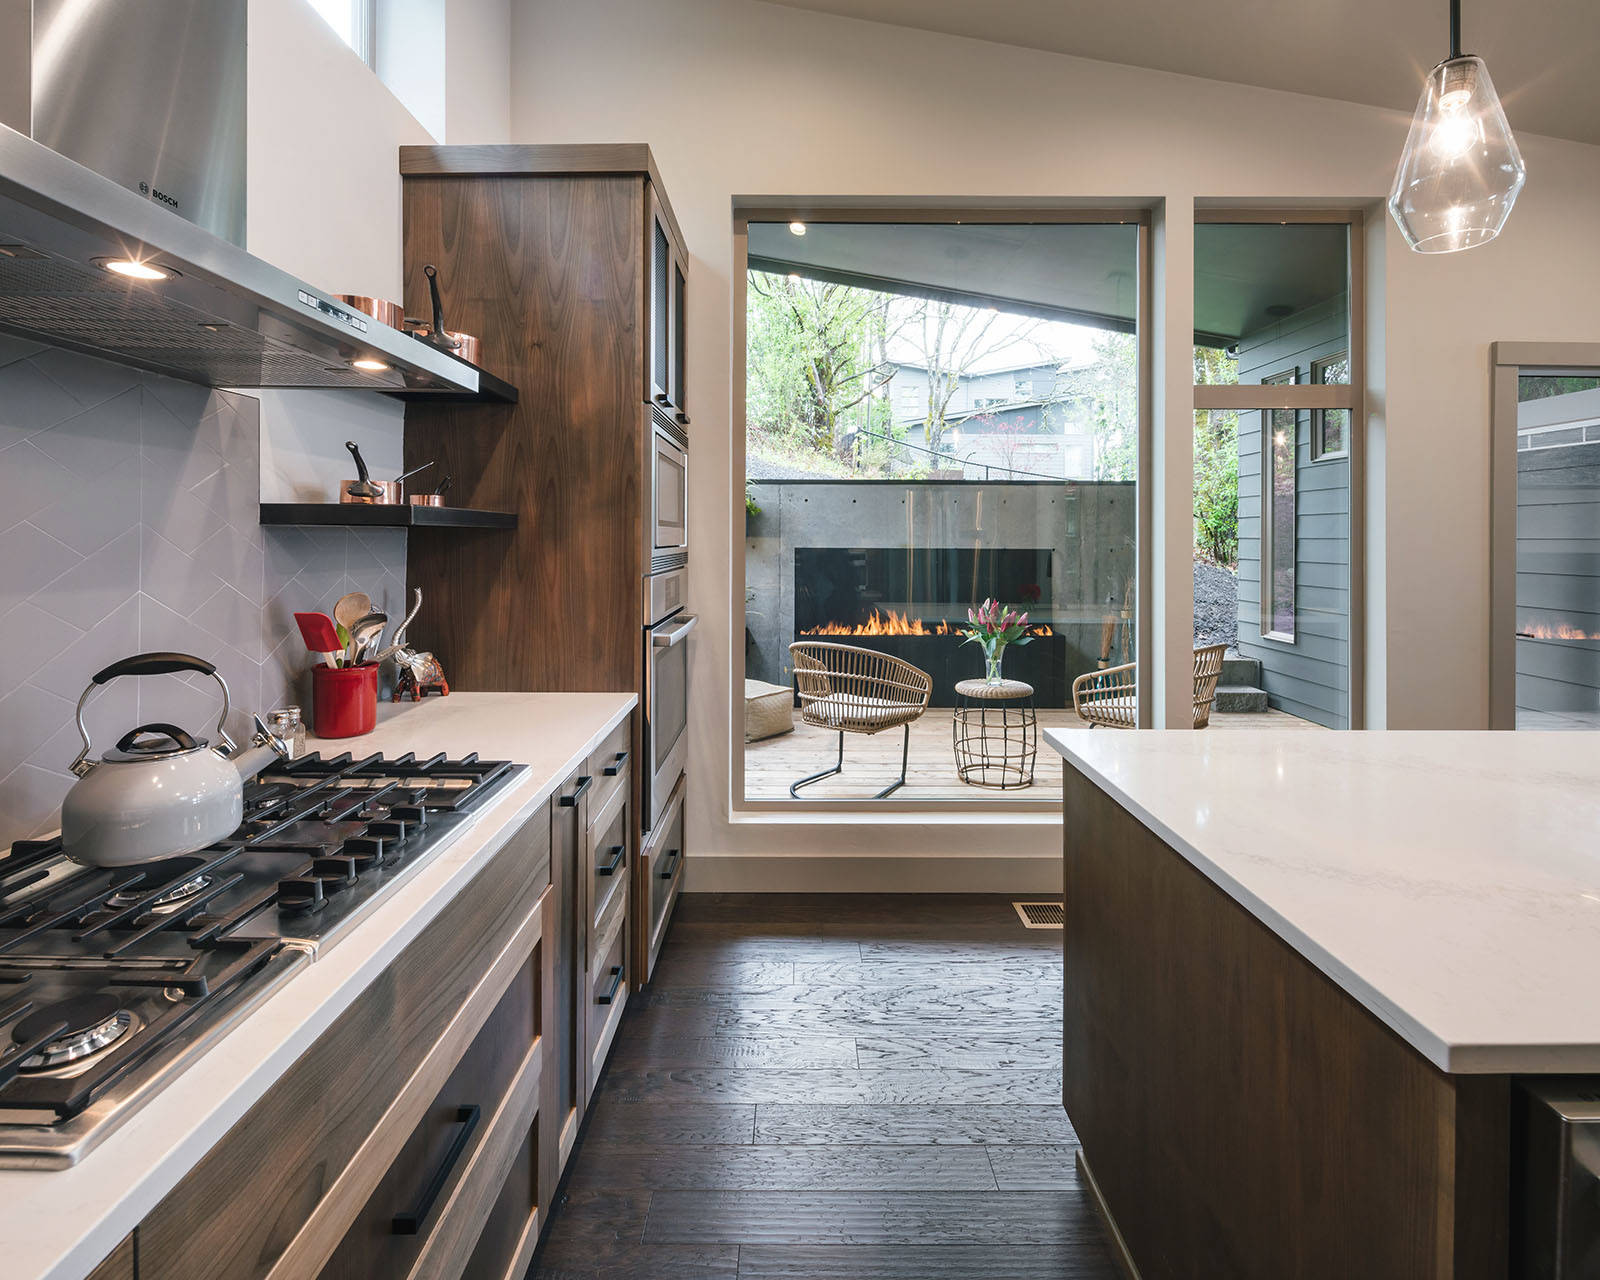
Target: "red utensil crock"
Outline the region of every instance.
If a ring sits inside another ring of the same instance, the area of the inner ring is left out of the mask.
[[[375,728],[379,669],[377,663],[338,668],[319,666],[312,668],[313,690],[313,726],[317,737],[333,739],[353,737],[369,733]]]

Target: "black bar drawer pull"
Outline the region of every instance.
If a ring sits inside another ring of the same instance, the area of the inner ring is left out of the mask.
[[[392,1221],[392,1233],[398,1235],[418,1235],[431,1213],[442,1190],[467,1146],[481,1118],[481,1108],[477,1105],[468,1105],[457,1108],[455,1120],[461,1127],[442,1160],[430,1178],[413,1209],[395,1216]]]
[[[668,880],[672,878],[675,870],[674,865],[682,850],[675,848],[667,851],[664,860],[663,870],[659,873],[661,879]]]
[[[609,851],[610,859],[606,864],[596,866],[596,874],[603,876],[612,876],[623,862],[625,855],[625,845],[619,844],[614,846]]]
[[[577,786],[570,795],[561,797],[559,802],[562,807],[573,807],[594,782],[592,776],[584,775],[579,778]]]
[[[617,752],[614,762],[603,769],[604,775],[608,777],[618,776],[629,758],[630,753],[627,751]]]
[[[622,966],[612,966],[610,970],[611,982],[605,993],[596,996],[596,1003],[600,1005],[611,1005],[622,981],[623,970]]]

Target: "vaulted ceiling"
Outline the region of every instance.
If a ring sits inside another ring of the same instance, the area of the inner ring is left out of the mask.
[[[1447,6],[1444,0],[1212,0],[1199,5],[1176,0],[925,0],[775,0],[792,7],[1113,62],[1411,111],[1420,91],[1421,77],[1447,53]],[[1595,0],[1464,0],[1463,48],[1485,58],[1514,130],[1600,144],[1600,4]]]

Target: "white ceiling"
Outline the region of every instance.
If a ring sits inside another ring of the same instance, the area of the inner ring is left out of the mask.
[[[1204,5],[1168,0],[984,0],[775,0],[792,7],[1107,61],[1411,111],[1420,92],[1422,76],[1448,52],[1446,0],[1207,0]],[[1485,58],[1514,129],[1600,144],[1600,4],[1593,0],[1464,0],[1463,49]]]

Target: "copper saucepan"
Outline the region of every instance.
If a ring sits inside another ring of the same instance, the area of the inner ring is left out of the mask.
[[[398,302],[361,295],[338,294],[338,300],[353,309],[397,330],[402,329],[404,322],[403,307]]]

